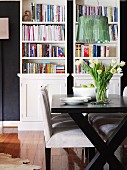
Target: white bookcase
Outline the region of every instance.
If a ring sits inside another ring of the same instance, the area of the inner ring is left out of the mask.
[[[73,0],[74,11],[73,12],[74,19],[73,26],[74,30],[73,35],[74,39],[73,46],[73,57],[74,55],[73,64],[74,62],[73,68],[74,68],[73,72],[74,80],[74,85],[88,84],[93,81],[89,74],[82,72],[84,71],[80,69],[82,68],[77,68],[77,66],[75,66],[75,62],[77,59],[81,59],[81,58],[85,60],[95,59],[97,58],[103,62],[103,63],[107,64],[111,63],[112,59],[116,59],[116,60],[120,61],[120,1],[118,0],[114,0],[110,1],[106,0]],[[99,10],[102,11],[102,15],[106,15],[104,14],[107,13],[109,28],[110,37],[110,41],[109,43],[87,44],[76,42],[76,37],[78,24],[78,20],[79,16],[85,15],[89,15],[92,13],[97,14],[95,15],[99,14]],[[109,88],[110,88],[109,92],[111,93],[115,93],[120,94],[120,78],[122,74],[116,74],[112,79],[111,83]],[[99,51],[99,52],[93,50],[93,48]],[[80,49],[82,50],[77,50]]]
[[[67,87],[67,0],[53,0],[55,1],[49,0],[21,0],[20,3],[20,36],[20,72],[18,75],[20,78],[20,119],[19,130],[43,130],[43,118],[41,108],[41,86],[47,86],[50,102],[53,94],[65,94]],[[30,11],[31,15],[31,19],[28,21],[26,15],[25,20],[22,20],[25,13],[25,11]]]
[[[54,73],[58,74],[61,73],[67,73],[67,50],[65,50],[67,47],[67,15],[66,17],[67,11],[67,2],[64,0],[63,1],[57,0],[52,1],[50,0],[44,1],[46,0],[22,0],[21,5],[22,9],[21,10],[21,16],[25,15],[25,11],[30,11],[31,13],[31,21],[22,21],[22,16],[21,19],[21,31],[22,29],[21,38],[21,65],[20,69],[21,68],[20,72],[22,73],[31,74]]]

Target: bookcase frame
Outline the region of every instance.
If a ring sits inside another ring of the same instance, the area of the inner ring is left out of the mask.
[[[110,63],[112,59],[116,59],[116,60],[120,61],[120,1],[118,0],[114,0],[109,2],[108,0],[93,0],[95,1],[91,0],[73,0],[73,8],[74,6],[73,14],[74,18],[73,25],[74,30],[73,31],[73,38],[74,36],[73,46],[74,50],[73,51],[73,57],[74,55],[73,61],[74,65],[73,66],[74,70],[73,68],[73,73],[76,74],[75,69],[75,61],[76,59],[80,59],[81,57],[77,57],[76,54],[76,25],[78,25],[78,22],[76,20],[76,4],[81,5],[95,6],[95,7],[99,5],[100,6],[111,7],[109,6],[116,7],[118,8],[118,22],[108,22],[110,26],[111,25],[117,25],[118,27],[118,37],[117,41],[111,41],[108,43],[102,43],[104,44],[98,43],[94,43],[94,45],[103,46],[108,46],[110,49],[109,53],[112,53],[111,54],[111,55],[109,54],[109,56],[110,57],[99,57],[101,56],[95,57],[97,58],[105,63]],[[96,58],[94,57],[88,56],[90,57],[82,57],[83,60],[84,59],[88,60],[90,59],[94,59]],[[78,44],[80,44],[79,42]]]
[[[65,72],[63,73],[49,73],[52,74],[66,74],[67,72],[67,1],[65,0],[59,1],[61,0],[53,0],[55,1],[47,0],[48,1],[42,0],[21,0],[20,3],[20,24],[20,41],[20,73],[22,74],[26,74],[24,73],[23,72],[23,64],[24,62],[28,63],[32,62],[33,63],[40,63],[47,62],[59,64],[64,64],[65,68]],[[22,37],[23,37],[22,27],[23,25],[32,26],[39,25],[37,26],[44,25],[50,25],[52,26],[57,25],[61,26],[64,25],[65,29],[65,35],[64,33],[65,39],[64,41],[49,41],[51,40],[43,41],[24,41]],[[35,22],[29,21],[22,21],[22,18],[25,13],[25,11],[30,11],[32,16],[31,8],[31,4],[32,2],[36,4],[54,5],[65,6],[65,12],[64,10],[65,17],[65,21],[59,22],[60,21],[55,22],[51,21],[52,22],[46,21],[48,22],[42,21],[38,21],[40,22],[34,21]],[[36,57],[38,56],[32,57],[26,57],[28,56],[23,57],[23,53],[22,46],[23,43],[34,44],[42,44],[42,45],[46,44],[50,44],[53,46],[57,46],[64,47],[65,49],[65,57],[42,57]],[[30,74],[48,74],[46,73],[27,73]]]
[[[106,0],[73,0],[73,9],[74,7],[73,14],[73,41],[73,72],[74,82],[74,86],[79,86],[83,84],[85,84],[94,83],[92,78],[91,77],[88,73],[76,73],[75,65],[75,61],[78,59],[83,59],[88,61],[91,59],[97,59],[105,64],[108,64],[112,62],[112,59],[116,59],[119,63],[120,59],[120,0],[114,0],[110,1]],[[101,44],[96,43],[93,45],[104,46],[108,46],[110,50],[109,53],[109,57],[99,57],[101,56],[95,57],[77,57],[76,54],[76,26],[78,23],[76,20],[76,4],[83,5],[94,6],[117,7],[118,9],[118,21],[116,22],[108,22],[109,25],[117,25],[118,29],[118,36],[117,41],[110,41],[109,43],[105,43]],[[115,74],[110,82],[110,88],[109,93],[121,94],[121,78],[122,74]]]
[[[41,88],[43,87],[47,87],[50,103],[52,100],[52,95],[57,93],[58,94],[63,94],[67,93],[67,75],[68,77],[67,70],[67,1],[65,0],[53,0],[55,1],[49,0],[21,0],[20,3],[20,74],[19,72],[18,76],[20,79],[20,122],[18,128],[19,131],[26,130],[42,130],[44,127],[43,115],[42,111],[41,100]],[[26,10],[31,11],[31,2],[39,4],[61,5],[65,5],[65,22],[45,22],[39,21],[41,22],[34,21],[36,22],[28,21],[22,21],[22,18]],[[49,41],[51,40],[45,41],[24,41],[22,38],[23,34],[22,33],[22,25],[28,25],[26,26],[37,25],[46,25],[64,25],[65,27],[65,40],[63,41]],[[22,54],[22,43],[25,43],[50,44],[52,44],[58,46],[64,46],[65,48],[65,57],[32,57],[34,56],[29,57],[27,56],[23,57]],[[65,66],[65,73],[23,73],[22,70],[22,65],[24,61],[29,62],[37,63],[44,62],[48,62],[64,64]]]

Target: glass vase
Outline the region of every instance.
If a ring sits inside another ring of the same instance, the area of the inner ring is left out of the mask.
[[[96,85],[96,102],[103,102],[101,103],[106,102],[108,101],[108,84],[106,83],[100,84],[102,83],[98,83],[98,85]]]

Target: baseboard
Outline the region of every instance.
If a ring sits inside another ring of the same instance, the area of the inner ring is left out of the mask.
[[[20,122],[21,121],[3,121],[2,124],[3,127],[18,127]]]
[[[18,131],[42,131],[44,128],[44,122],[20,122],[18,126]]]
[[[14,127],[18,128],[18,131],[33,131],[36,130],[34,131],[43,130],[44,124],[43,123],[45,122],[27,122],[13,121],[3,121],[2,123],[2,127],[12,128],[16,128]]]

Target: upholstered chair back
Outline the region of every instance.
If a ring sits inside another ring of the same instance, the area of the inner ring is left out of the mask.
[[[125,87],[123,91],[123,96],[127,96],[127,87]]]
[[[41,90],[41,97],[42,101],[41,102],[42,110],[44,125],[44,131],[45,141],[47,142],[50,138],[52,135],[52,127],[51,118],[50,109],[47,101],[47,97],[45,91],[43,90]]]

